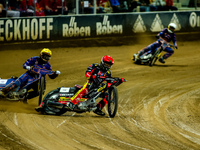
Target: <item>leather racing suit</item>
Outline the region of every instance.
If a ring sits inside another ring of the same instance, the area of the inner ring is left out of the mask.
[[[113,77],[111,75],[111,71],[109,70],[106,71],[106,70],[101,69],[100,65],[96,63],[95,63],[91,65],[87,68],[85,75],[88,79],[86,83],[84,84],[83,88],[82,88],[70,99],[73,104],[77,104],[79,100],[91,90],[91,89],[99,87],[100,84],[107,78]],[[100,101],[96,106],[102,109],[108,102],[107,101],[107,95],[105,95],[104,99]],[[108,82],[108,87],[111,86],[111,82],[110,85]]]

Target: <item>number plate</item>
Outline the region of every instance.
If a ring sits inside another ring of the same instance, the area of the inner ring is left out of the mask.
[[[60,92],[69,92],[70,88],[68,87],[61,87],[60,90]]]
[[[0,79],[0,84],[6,84],[7,80],[8,79]]]

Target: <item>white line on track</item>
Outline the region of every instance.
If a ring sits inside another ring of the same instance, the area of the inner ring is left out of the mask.
[[[74,122],[72,123],[74,124],[89,131],[94,133],[95,134],[96,134],[103,137],[111,140],[116,141],[119,143],[120,143],[133,147],[145,150],[149,150],[148,149],[141,147],[128,143],[125,142],[120,140],[109,137],[104,135],[91,130],[78,124]]]
[[[74,141],[80,144],[82,144],[80,142],[74,139],[71,139]]]
[[[14,113],[14,122],[16,126],[18,126],[18,122],[16,113]]]
[[[63,120],[59,125],[58,124],[56,128],[58,128],[67,121],[65,120]]]
[[[5,134],[0,131],[0,132],[2,135],[10,140],[19,144],[22,145],[22,143],[13,139],[9,137]]]
[[[200,143],[200,139],[193,137],[190,136],[182,133],[178,133],[180,134],[191,141],[196,143],[199,144]]]

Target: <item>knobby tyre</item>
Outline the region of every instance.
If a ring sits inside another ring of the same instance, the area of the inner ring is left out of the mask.
[[[108,113],[111,118],[114,118],[117,112],[118,106],[118,92],[116,86],[112,86],[109,92],[109,96],[108,107]]]

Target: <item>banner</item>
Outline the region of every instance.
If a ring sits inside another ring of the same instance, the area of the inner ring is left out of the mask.
[[[97,37],[112,36],[129,36],[140,33],[147,33],[160,32],[162,29],[167,27],[169,23],[174,22],[177,26],[176,32],[200,32],[200,11],[186,11],[182,12],[176,11],[171,11],[165,12],[132,13],[110,14],[106,14],[70,16],[54,16],[42,17],[10,18],[4,18],[0,19],[0,43],[13,42],[23,42],[40,41],[63,40],[77,38]]]

